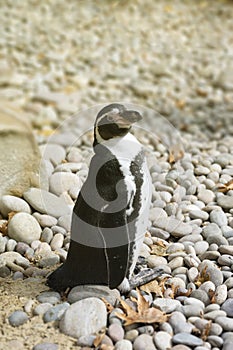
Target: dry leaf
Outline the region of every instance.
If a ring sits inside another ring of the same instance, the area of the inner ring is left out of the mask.
[[[99,349],[100,350],[113,350],[116,348],[114,346],[105,344],[102,344]]]
[[[106,307],[108,312],[112,312],[114,309],[114,308],[105,298],[101,298],[101,299],[104,303]]]
[[[93,343],[93,345],[97,348],[99,346],[103,339],[105,335],[105,332],[101,332],[103,333],[98,334],[95,339]]]
[[[214,290],[210,289],[209,288],[208,294],[210,301],[210,303],[216,303],[216,294]]]
[[[168,254],[166,253],[167,247],[162,241],[157,241],[156,243],[151,246],[151,254],[153,254],[159,256],[167,256]]]
[[[147,293],[153,293],[157,296],[163,297],[164,289],[164,285],[162,285],[156,280],[154,280],[144,285],[140,286],[140,290],[145,291]]]
[[[212,321],[210,320],[204,327],[204,328],[201,335],[201,339],[204,341],[206,341],[209,335],[211,329]]]
[[[207,267],[206,265],[199,275],[196,280],[195,283],[197,287],[201,287],[199,286],[202,285],[204,282],[209,281],[209,274],[207,272],[208,265]]]
[[[221,192],[225,193],[229,191],[229,190],[233,190],[233,179],[231,180],[225,184],[220,184],[218,187],[218,191]]]
[[[125,321],[124,326],[130,325],[136,323],[162,323],[166,321],[168,316],[158,309],[154,307],[149,308],[149,302],[145,300],[145,299],[141,294],[138,288],[137,287],[138,299],[132,298],[131,296],[131,300],[135,302],[137,306],[137,311],[136,311],[127,304],[124,300],[120,299],[120,302],[124,311],[123,315],[120,313],[116,313],[116,316],[121,319]]]
[[[183,158],[184,154],[184,150],[182,146],[183,145],[177,144],[174,145],[169,148],[169,158],[168,160],[170,164],[174,163],[179,160]]]
[[[7,235],[7,233],[8,221],[4,221],[0,226],[0,234],[1,232],[3,236]]]

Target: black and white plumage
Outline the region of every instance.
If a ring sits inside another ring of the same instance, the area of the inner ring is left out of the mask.
[[[111,288],[118,288],[122,290],[128,290],[130,286],[129,282],[132,277],[148,223],[149,208],[151,200],[151,181],[142,146],[134,136],[129,132],[133,123],[141,119],[141,115],[137,111],[127,110],[122,104],[112,104],[105,107],[98,113],[94,128],[94,154],[90,164],[88,176],[81,189],[74,208],[72,217],[71,240],[67,258],[64,264],[48,277],[48,285],[55,290],[61,290],[78,285],[91,284],[107,285]]]

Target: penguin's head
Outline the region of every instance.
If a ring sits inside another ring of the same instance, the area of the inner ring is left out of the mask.
[[[104,107],[98,114],[96,118],[94,130],[95,138],[95,143],[100,143],[113,138],[125,136],[130,130],[132,126],[132,124],[142,119],[142,117],[140,113],[136,111],[126,109],[124,105],[115,103],[113,103]]]

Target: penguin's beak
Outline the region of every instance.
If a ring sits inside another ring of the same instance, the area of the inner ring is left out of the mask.
[[[122,126],[127,127],[131,126],[132,124],[141,120],[142,118],[141,114],[139,112],[131,110],[126,110],[122,112],[121,112],[117,121],[118,125]]]

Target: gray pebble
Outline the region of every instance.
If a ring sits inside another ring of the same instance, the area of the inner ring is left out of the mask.
[[[55,195],[44,190],[42,190],[35,188],[30,188],[29,190],[24,193],[24,197],[27,201],[33,208],[41,213],[46,214],[53,216],[57,218],[63,215],[68,214],[70,213],[70,209],[63,199]]]
[[[27,202],[20,198],[13,196],[9,195],[5,195],[0,198],[0,212],[4,215],[2,216],[7,217],[10,212],[24,212],[30,214],[31,214],[31,210],[30,207]]]
[[[230,298],[224,302],[221,307],[221,310],[225,311],[227,316],[229,317],[233,317],[233,298]]]
[[[22,279],[24,278],[24,274],[20,271],[16,271],[13,275],[12,279],[13,277],[13,280]]]
[[[224,317],[226,316],[226,312],[222,310],[213,310],[215,311],[211,311],[204,314],[204,318],[210,320],[217,322],[216,321],[216,319],[219,317]]]
[[[225,254],[232,255],[233,257],[233,246],[227,245],[223,245],[219,247],[219,249],[220,253]]]
[[[35,315],[42,315],[51,308],[52,308],[52,304],[47,302],[43,303],[42,303],[36,306],[33,312],[34,312]]]
[[[70,304],[66,302],[59,304],[48,309],[43,315],[43,321],[46,323],[54,321],[60,320],[65,311],[69,308]]]
[[[61,216],[58,220],[58,223],[56,223],[67,231],[65,232],[69,232],[71,229],[71,214],[69,214]]]
[[[124,330],[121,325],[114,323],[112,325],[111,323],[108,329],[108,334],[110,338],[111,338],[113,342],[116,342],[122,340],[124,337]]]
[[[173,343],[176,344],[182,344],[190,346],[199,346],[203,345],[203,340],[195,336],[188,333],[186,333],[182,332],[184,333],[179,333],[174,335],[172,339]]]
[[[80,285],[82,286],[77,286],[71,289],[71,291],[69,292],[67,300],[71,304],[80,300],[92,297],[99,298],[103,298],[107,300],[111,305],[115,305],[116,301],[119,299],[120,295],[119,291],[116,289],[110,289],[110,288],[106,286],[94,285]]]
[[[199,241],[195,243],[194,246],[195,251],[197,255],[200,255],[204,253],[208,250],[209,246],[208,242],[204,241]]]
[[[53,233],[51,229],[49,227],[45,227],[42,232],[41,237],[41,241],[43,242],[47,242],[49,244],[51,241],[53,237]]]
[[[227,225],[227,218],[225,214],[221,208],[213,210],[210,214],[210,221],[217,224],[220,227],[224,225]]]
[[[84,335],[86,336],[82,336],[77,340],[77,344],[78,346],[87,347],[92,347],[95,339],[96,339],[96,336],[92,335]]]
[[[216,323],[212,323],[211,325],[211,329],[209,334],[212,335],[221,335],[223,331],[222,327],[218,324]]]
[[[41,214],[43,215],[40,215],[36,218],[42,228],[48,227],[52,227],[52,226],[56,225],[58,220],[54,217],[50,215],[45,214]]]
[[[139,333],[137,329],[131,329],[133,330],[126,331],[125,335],[125,339],[130,340],[128,341],[132,342],[138,337]]]
[[[45,342],[43,343],[38,344],[33,347],[33,350],[57,350],[59,349],[57,344],[53,343],[52,343]]]
[[[201,316],[199,315],[203,312],[203,308],[205,308],[201,306],[196,303],[191,304],[193,305],[184,305],[182,308],[182,310],[184,314],[186,317],[187,318],[191,317],[192,316]]]
[[[153,339],[150,335],[146,334],[140,334],[135,340],[133,346],[134,350],[156,350],[156,348],[153,342]]]
[[[24,311],[18,310],[16,311],[15,311],[10,315],[8,319],[11,326],[17,327],[21,325],[22,325],[28,321],[28,316]]]
[[[153,326],[149,325],[145,326],[141,326],[137,328],[139,332],[139,334],[145,334],[152,335],[154,334],[154,330]]]
[[[214,335],[210,335],[209,337],[208,335],[207,341],[213,346],[219,348],[217,349],[221,348],[222,344],[223,346],[223,339],[221,337]]]
[[[215,294],[215,303],[220,305],[224,303],[224,302],[227,298],[227,287],[224,283],[223,285],[219,285],[216,289]]]
[[[6,266],[1,266],[0,269],[0,277],[4,278],[11,275],[11,270]]]
[[[105,304],[101,300],[92,297],[76,302],[69,307],[65,312],[62,317],[59,325],[61,332],[73,337],[78,338],[82,336],[93,334],[99,331],[106,326],[107,320],[107,314]]]
[[[6,245],[6,250],[9,251],[14,251],[17,245],[17,242],[13,239],[9,239]]]
[[[17,241],[21,241],[29,244],[33,242],[34,240],[38,240],[40,238],[41,234],[41,228],[37,221],[34,217],[27,213],[18,213],[13,216],[8,225],[8,234],[9,236]]]
[[[53,266],[59,263],[60,261],[60,259],[58,255],[52,252],[46,252],[41,258],[38,263],[38,266],[42,268]]]
[[[224,195],[217,197],[217,202],[219,206],[225,209],[232,209],[233,207],[233,196]]]
[[[165,298],[156,298],[153,302],[153,306],[154,306],[158,308],[162,311],[166,313],[170,313],[175,311],[175,310],[179,309],[181,305],[179,301],[177,300]]]
[[[233,264],[233,256],[231,255],[224,254],[222,255],[218,258],[218,262],[220,265],[227,266],[232,266]]]
[[[59,302],[60,302],[61,298],[60,294],[58,292],[50,291],[46,291],[41,293],[37,296],[37,300],[41,303],[46,303],[55,304]]]
[[[200,219],[204,221],[208,220],[209,216],[210,215],[206,212],[201,210],[191,210],[189,213],[190,218],[195,219]]]
[[[226,331],[232,331],[233,327],[233,318],[228,317],[224,316],[220,316],[216,318],[215,321],[217,323]]]
[[[160,331],[156,332],[153,338],[154,340],[154,342],[158,350],[164,350],[168,349],[172,347],[172,340],[171,342],[172,337],[171,335],[163,331]]]
[[[161,229],[168,231],[170,233],[175,237],[182,237],[191,233],[192,232],[192,228],[189,224],[181,222],[180,220],[170,217],[166,218],[164,217],[157,220],[154,223],[154,225]]]
[[[204,290],[193,290],[191,294],[191,297],[195,298],[201,301],[206,305],[208,305],[210,302],[208,295]]]
[[[115,350],[132,350],[133,348],[132,344],[129,340],[125,339],[123,339],[121,340],[116,342],[114,349]]]

